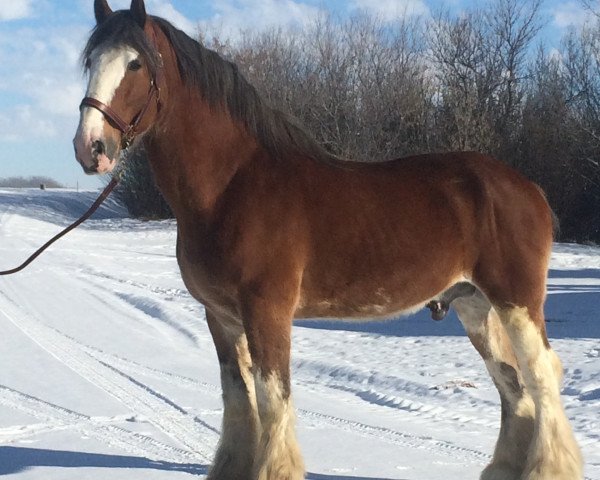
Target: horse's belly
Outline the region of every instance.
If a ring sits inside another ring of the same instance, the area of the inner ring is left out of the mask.
[[[417,303],[411,302],[386,302],[388,301],[359,303],[355,302],[342,304],[332,301],[325,300],[308,305],[300,305],[296,313],[295,318],[300,319],[340,319],[351,320],[361,322],[394,318],[416,312],[425,306],[428,300]]]
[[[461,274],[447,276],[439,275],[427,275],[412,279],[408,282],[378,281],[374,278],[370,280],[356,281],[350,286],[342,283],[338,289],[326,289],[327,293],[316,294],[305,291],[301,295],[295,318],[342,318],[352,320],[363,321],[390,318],[413,313],[422,308],[432,299],[456,283],[465,279]]]
[[[413,312],[423,306],[434,297],[469,275],[465,270],[465,264],[458,239],[446,234],[447,245],[437,239],[412,245],[405,243],[398,247],[391,241],[382,245],[373,244],[366,248],[350,249],[347,244],[339,243],[336,255],[322,256],[309,264],[303,279],[297,317],[338,318],[358,319],[383,318]]]

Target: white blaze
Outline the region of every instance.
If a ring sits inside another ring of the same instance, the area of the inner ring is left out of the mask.
[[[139,56],[138,52],[127,45],[101,52],[93,52],[91,58],[90,75],[86,97],[91,97],[105,104],[110,106],[116,91],[126,73],[128,64]],[[94,108],[86,106],[82,108],[79,127],[77,135],[87,147],[91,148],[91,144],[96,140],[102,138],[105,119],[101,112]]]

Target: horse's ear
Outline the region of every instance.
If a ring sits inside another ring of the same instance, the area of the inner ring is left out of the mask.
[[[101,24],[103,22],[113,13],[111,9],[106,0],[95,0],[94,5],[94,11],[97,24]]]
[[[146,22],[147,16],[144,3],[144,0],[132,0],[130,10],[132,14],[135,21],[143,28],[144,28]]]

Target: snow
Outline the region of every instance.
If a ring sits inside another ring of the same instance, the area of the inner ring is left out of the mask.
[[[93,219],[60,241],[23,272],[0,280],[0,474],[20,479],[167,479],[205,477],[218,437],[222,413],[218,365],[202,307],[190,297],[180,279],[175,258],[175,222],[142,222],[128,219],[122,208],[110,200]],[[498,432],[500,409],[498,396],[476,351],[471,347],[455,315],[435,323],[425,310],[405,319],[365,324],[345,322],[301,321],[294,328],[292,369],[294,399],[298,414],[298,433],[308,472],[308,480],[396,480],[475,479],[490,457]],[[600,247],[556,244],[552,258],[547,305],[548,332],[565,368],[563,400],[586,458],[585,478],[600,479]],[[0,190],[0,269],[11,268],[84,211],[93,201],[97,192],[18,190]]]

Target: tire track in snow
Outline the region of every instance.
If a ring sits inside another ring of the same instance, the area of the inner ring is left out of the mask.
[[[397,394],[400,392],[394,392],[393,394],[383,393],[373,388],[365,390],[351,385],[338,385],[332,384],[327,386],[332,389],[350,393],[364,401],[371,404],[396,409],[416,415],[421,419],[426,419],[436,421],[444,421],[450,423],[472,424],[492,429],[498,429],[499,425],[497,420],[490,420],[449,409],[440,405],[435,406],[429,403],[424,403],[422,398],[416,400]]]
[[[304,361],[294,360],[293,365],[295,374],[294,379],[296,384],[312,389],[316,386],[349,393],[368,404],[396,409],[410,414],[419,420],[432,420],[436,422],[444,422],[450,425],[458,423],[475,425],[496,431],[499,427],[497,419],[480,418],[466,412],[447,408],[447,399],[437,399],[431,397],[432,388],[419,383],[394,376],[365,372],[347,365],[343,367],[331,366],[327,363],[316,361]],[[478,399],[476,403],[495,409],[500,409],[499,405],[489,401]],[[461,391],[462,405],[472,400],[469,394]]]
[[[80,273],[76,276],[85,285],[84,290],[97,301],[112,309],[118,304],[128,316],[137,322],[142,322],[155,329],[165,328],[175,332],[180,336],[198,347],[199,343],[200,331],[198,324],[203,313],[203,306],[193,299],[186,291],[175,288],[162,288],[131,280],[124,280],[113,276],[96,273],[89,268],[84,275]],[[174,304],[170,303],[166,309],[164,300],[172,301],[176,299],[179,300],[178,305],[184,311],[188,322],[181,321],[181,315],[176,319],[172,318],[171,310]],[[128,287],[122,291],[118,291],[113,287],[109,288],[101,280],[109,280],[114,283]],[[141,294],[132,294],[130,288],[138,290]],[[58,275],[65,276],[63,271],[55,271]],[[106,297],[102,296],[98,292],[104,292]],[[195,314],[190,317],[190,312]]]
[[[322,424],[336,427],[341,430],[351,433],[357,433],[363,436],[372,437],[397,445],[410,448],[430,451],[437,454],[444,454],[456,459],[457,453],[463,460],[478,464],[485,464],[491,460],[491,455],[485,453],[474,449],[459,446],[453,443],[427,436],[420,436],[394,430],[389,428],[374,426],[360,422],[304,409],[298,409],[298,413],[299,417],[314,421],[317,427]]]
[[[490,455],[477,450],[459,446],[449,442],[430,437],[413,435],[388,428],[375,426],[344,418],[305,409],[297,409],[298,417],[308,422],[312,422],[317,426],[329,426],[353,434],[358,434],[364,437],[376,438],[395,445],[434,452],[440,454],[445,454],[454,458],[459,455],[466,461],[477,464],[485,463],[492,459]],[[214,385],[184,376],[172,374],[140,365],[139,363],[111,355],[89,346],[84,346],[91,354],[108,362],[113,361],[120,362],[120,368],[133,374],[148,375],[177,386],[204,393],[220,395],[220,388]]]
[[[99,361],[105,362],[114,367],[118,366],[123,371],[131,375],[140,375],[159,380],[171,385],[197,392],[208,393],[217,396],[221,396],[221,387],[210,383],[201,381],[193,378],[173,373],[147,366],[121,356],[106,352],[98,348],[78,342],[80,347],[89,355],[95,358]],[[61,334],[70,339],[76,341],[64,334]]]
[[[213,429],[191,417],[185,410],[141,382],[133,382],[131,377],[123,374],[117,369],[101,362],[82,351],[76,343],[52,329],[24,315],[18,317],[18,321],[0,307],[0,312],[12,323],[42,348],[70,369],[92,384],[109,394],[137,415],[141,415],[162,432],[198,455],[204,462],[210,462],[217,438]],[[207,443],[203,437],[214,437],[214,443]]]
[[[46,422],[46,424],[28,426],[21,434],[21,438],[44,431],[49,431],[65,429],[73,429],[84,435],[99,440],[103,443],[122,450],[128,453],[154,459],[176,463],[196,463],[199,459],[196,453],[169,445],[142,434],[133,432],[116,425],[111,425],[93,418],[53,404],[2,385],[0,385],[0,405],[16,410]],[[8,429],[0,430],[0,443],[5,443],[2,438],[5,430],[14,431],[15,427]],[[14,433],[9,439],[12,443],[15,439]]]
[[[135,287],[145,292],[150,292],[172,298],[184,298],[193,301],[195,305],[202,306],[196,302],[188,291],[178,288],[164,288],[154,285],[134,280],[121,278],[114,275],[111,275],[105,272],[101,272],[91,267],[84,267],[78,275],[78,277],[85,281],[89,282],[89,277],[93,277],[100,285],[104,284],[106,280],[119,284],[122,284]]]
[[[364,423],[307,410],[298,409],[298,416],[316,420],[317,424],[322,422],[330,426],[336,426],[340,429],[352,433],[359,433],[364,436],[373,437],[393,443],[399,446],[430,451],[435,454],[445,454],[456,460],[458,454],[461,460],[468,461],[471,463],[484,466],[491,461],[492,455],[473,449],[456,445],[456,444],[426,436],[419,436],[401,432],[384,427],[375,427]],[[587,476],[584,476],[584,480],[595,480]]]

